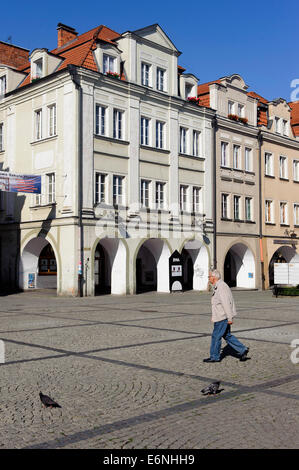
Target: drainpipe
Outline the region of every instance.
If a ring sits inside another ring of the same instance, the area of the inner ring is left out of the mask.
[[[78,77],[76,67],[70,64],[68,67],[73,83],[78,91],[79,100],[78,98],[78,108],[77,112],[78,118],[78,164],[77,168],[78,172],[78,236],[79,239],[78,244],[79,249],[78,272],[78,295],[83,298],[83,264],[84,260],[83,255],[83,235],[84,237],[82,218],[83,194],[82,188],[83,184],[83,139],[82,135],[83,123],[83,111],[82,113],[83,105],[82,107],[83,97],[82,88]]]
[[[213,135],[212,157],[213,167],[213,189],[214,187],[213,194],[213,212],[214,230],[214,234],[213,241],[214,239],[213,254],[214,252],[213,261],[213,269],[217,269],[217,242],[216,238],[217,224],[217,218],[216,220],[217,214],[217,196],[216,185],[217,179],[216,170],[217,172],[216,163],[217,162],[216,155],[216,137],[217,123],[217,119],[215,115],[212,121]]]
[[[262,290],[265,290],[265,285],[264,264],[263,249],[262,240],[263,236],[262,231],[262,212],[263,208],[262,197],[262,147],[263,139],[261,130],[260,129],[258,134],[259,152],[259,198],[260,202],[259,207],[259,238],[260,250],[261,272],[261,276]]]

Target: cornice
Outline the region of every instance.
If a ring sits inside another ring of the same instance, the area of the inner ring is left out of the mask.
[[[264,140],[268,142],[274,143],[285,146],[294,148],[299,149],[299,141],[296,140],[289,137],[283,136],[277,134],[271,133],[265,130],[261,130],[261,135],[263,139]]]

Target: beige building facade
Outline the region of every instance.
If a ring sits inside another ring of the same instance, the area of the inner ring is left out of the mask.
[[[216,156],[215,173],[215,202],[214,213],[216,240],[215,265],[221,273],[224,280],[232,287],[247,288],[261,288],[261,277],[259,255],[259,208],[260,204],[259,191],[259,164],[257,114],[257,99],[248,95],[247,91],[248,87],[240,75],[235,74],[198,87],[198,92],[202,102],[211,106],[216,112],[215,152]]]
[[[261,143],[262,205],[262,252],[264,287],[268,288],[274,285],[274,262],[299,262],[298,241],[299,235],[299,142],[294,136],[291,124],[291,108],[283,98],[267,103],[267,126],[261,126]]]

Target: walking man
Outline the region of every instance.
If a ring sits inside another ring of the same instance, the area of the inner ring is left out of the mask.
[[[234,300],[230,288],[221,278],[219,271],[214,270],[209,273],[209,280],[213,287],[213,293],[211,301],[212,311],[212,317],[211,321],[214,323],[214,327],[211,340],[210,353],[210,357],[202,361],[205,362],[220,362],[221,341],[223,337],[227,343],[240,354],[240,360],[245,362],[249,349],[250,348],[244,346],[234,335],[232,335],[230,330],[233,322],[233,318],[236,314],[236,310]]]

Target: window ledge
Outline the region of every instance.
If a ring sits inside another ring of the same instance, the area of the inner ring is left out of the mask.
[[[57,139],[58,135],[56,134],[53,136],[48,136],[48,137],[37,140],[30,142],[31,145],[36,145],[40,143],[46,142]]]
[[[277,223],[271,222],[265,222],[266,225],[275,226],[276,224]]]
[[[94,137],[98,139],[109,141],[109,142],[113,142],[125,145],[129,145],[131,143],[128,141],[124,140],[110,137],[106,136],[103,136],[98,134],[94,134]]]
[[[55,202],[52,203],[40,204],[33,205],[29,207],[30,209],[35,210],[43,208],[47,208],[52,207],[57,205],[57,203]]]
[[[265,177],[269,178],[273,178],[274,180],[275,176],[274,175],[264,174]]]
[[[192,155],[191,154],[183,153],[179,152],[179,156],[182,156],[196,160],[203,161],[205,160],[205,157]]]
[[[171,151],[163,148],[160,148],[147,145],[140,144],[140,148],[152,151],[166,153],[164,154],[169,154],[170,152]]]
[[[229,218],[227,218],[221,217],[221,220],[224,221],[232,222],[233,220]]]
[[[283,227],[290,227],[290,225],[286,223],[280,223],[280,226]]]
[[[250,224],[256,224],[256,222],[251,220],[246,220],[243,222]]]
[[[280,180],[285,181],[289,181],[289,178],[279,177]]]

